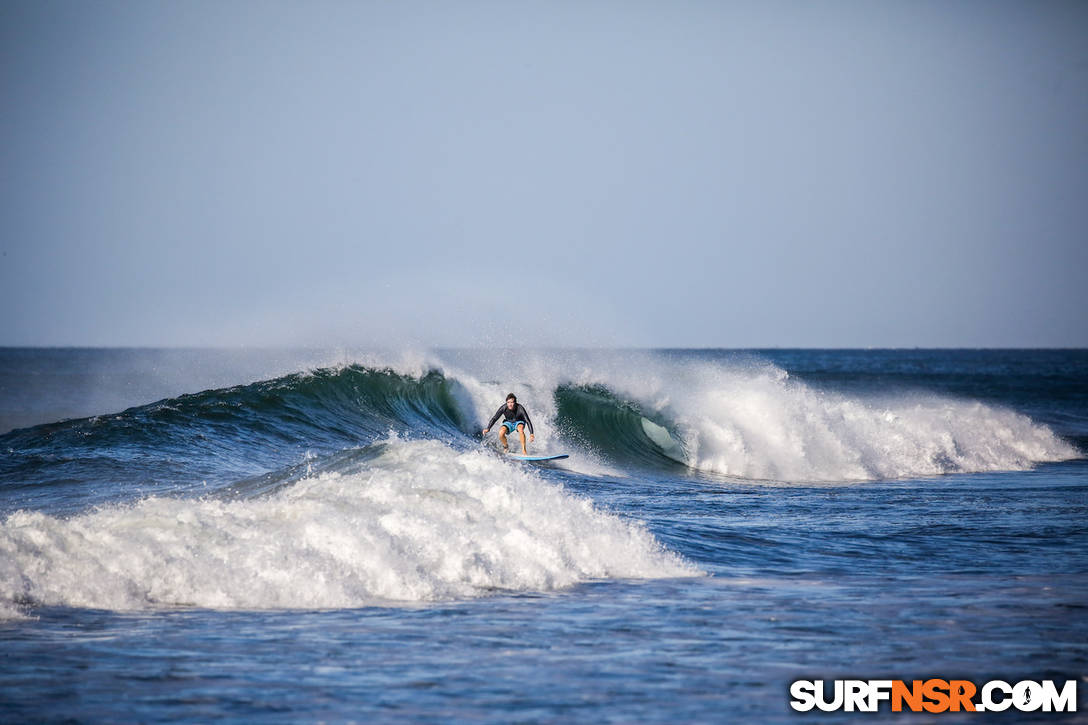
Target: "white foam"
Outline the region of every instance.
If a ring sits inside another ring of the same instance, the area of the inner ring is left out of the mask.
[[[301,481],[267,499],[233,502],[155,498],[63,519],[35,512],[16,512],[0,525],[0,618],[20,602],[124,610],[183,605],[213,608],[331,608],[476,597],[495,591],[552,591],[594,579],[692,576],[701,573],[662,547],[641,525],[595,509],[591,502],[545,482],[532,472],[482,451],[459,453],[436,441],[392,441],[359,475],[329,474]]]
[[[1082,454],[1046,427],[1012,411],[983,403],[935,396],[901,395],[878,400],[820,391],[790,377],[786,371],[764,362],[715,363],[679,360],[648,352],[545,352],[515,352],[503,358],[476,360],[454,366],[436,361],[434,365],[465,385],[471,395],[473,412],[486,421],[509,387],[529,406],[540,438],[554,442],[561,433],[555,426],[554,390],[561,384],[601,385],[641,405],[644,411],[671,422],[679,441],[656,441],[667,454],[696,469],[752,479],[795,481],[846,481],[984,471],[1025,470],[1037,463],[1079,458]],[[655,425],[645,431],[651,439],[661,438],[662,431]],[[504,382],[480,382],[490,375]]]
[[[689,464],[701,469],[750,478],[802,481],[837,481],[934,475],[947,473],[1028,469],[1037,462],[1056,461],[1079,457],[1079,452],[1048,429],[1013,411],[976,402],[929,396],[901,396],[884,400],[857,398],[823,392],[793,380],[774,368],[762,371],[704,370],[696,374],[705,379],[693,387],[699,395],[677,396],[675,419],[682,431]]]

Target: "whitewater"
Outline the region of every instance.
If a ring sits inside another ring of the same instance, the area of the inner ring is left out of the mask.
[[[19,719],[77,717],[88,702],[107,720],[126,716],[106,704],[129,679],[123,673],[56,707],[41,700],[52,684],[88,665],[124,673],[133,664],[174,656],[164,642],[183,637],[253,650],[244,670],[295,677],[307,658],[299,651],[271,652],[252,642],[289,631],[321,639],[332,626],[340,644],[325,651],[319,682],[360,694],[323,709],[313,692],[282,703],[290,719],[339,718],[362,711],[380,719],[564,719],[576,702],[580,716],[628,721],[786,715],[783,684],[794,674],[845,672],[860,660],[875,674],[923,674],[928,662],[981,674],[1030,675],[1039,656],[1075,678],[1088,671],[1079,642],[1087,587],[1088,355],[1082,351],[821,351],[609,350],[281,351],[112,351],[0,350],[0,480],[0,624],[14,650],[7,675],[0,675],[0,714]],[[510,391],[530,410],[536,430],[535,454],[570,453],[568,460],[537,466],[508,459],[480,430]],[[126,647],[105,649],[75,636],[45,671],[33,647],[94,623]],[[211,662],[193,669],[194,687],[210,687],[228,700],[255,682],[243,673],[234,691]],[[540,681],[548,696],[528,704],[501,681],[511,675]],[[360,665],[360,655],[378,661],[392,657],[433,685],[414,689],[405,673]],[[152,696],[143,715],[155,720],[174,711]],[[395,692],[400,712],[362,694]],[[171,686],[165,673],[149,679],[152,693]],[[482,679],[457,680],[471,661]],[[233,717],[211,704],[198,717]],[[461,706],[492,697],[495,710]],[[754,671],[763,685],[739,695]],[[138,633],[159,630],[161,643]]]
[[[335,608],[477,596],[500,590],[551,590],[589,579],[692,575],[697,571],[666,552],[641,527],[595,510],[589,502],[549,486],[526,470],[511,470],[496,457],[482,452],[458,453],[436,441],[393,440],[375,445],[363,470],[355,474],[325,473],[301,481],[268,497],[247,501],[190,500],[154,497],[61,521],[39,513],[18,512],[7,520],[0,535],[0,579],[5,600],[124,610],[154,605],[244,608]]]

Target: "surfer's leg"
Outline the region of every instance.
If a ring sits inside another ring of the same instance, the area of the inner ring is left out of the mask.
[[[525,424],[519,423],[517,426],[517,430],[520,436],[521,445],[522,447],[523,455],[528,455],[526,444],[525,428]]]
[[[501,425],[499,427],[499,435],[502,446],[504,451],[508,450],[507,434],[507,430],[505,426]]]

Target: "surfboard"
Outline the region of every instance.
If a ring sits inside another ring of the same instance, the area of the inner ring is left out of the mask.
[[[520,460],[530,462],[536,462],[557,460],[569,458],[569,454],[559,454],[547,456],[525,456],[513,454],[510,454],[510,457]]]

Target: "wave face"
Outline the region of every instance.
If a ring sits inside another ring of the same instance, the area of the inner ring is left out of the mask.
[[[566,480],[581,485],[603,472],[633,483],[705,472],[743,479],[795,482],[839,482],[977,471],[1016,470],[1084,455],[1050,428],[1008,407],[955,394],[876,384],[850,387],[807,382],[764,360],[743,357],[710,360],[659,353],[446,354],[397,364],[348,364],[172,398],[113,414],[37,426],[0,435],[0,617],[9,618],[29,604],[129,609],[180,605],[219,608],[344,607],[476,597],[492,592],[553,591],[592,579],[691,576],[699,571],[662,547],[641,525],[605,512],[561,487]],[[495,436],[480,444],[479,431],[510,390],[528,406],[537,431],[536,453],[573,453],[557,470],[529,469],[494,452]],[[1075,402],[1061,410],[1077,431],[1085,430],[1086,408]]]
[[[463,438],[476,424],[465,421],[458,384],[435,372],[397,373],[390,369],[348,365],[298,373],[264,381],[179,396],[115,413],[16,430],[0,437],[0,448],[13,454],[0,459],[0,485],[22,487],[22,505],[36,508],[38,500],[56,499],[55,492],[60,487],[68,491],[58,511],[77,511],[87,505],[106,503],[133,495],[172,494],[213,489],[317,455],[321,456],[375,441],[393,431]]]
[[[1081,457],[1082,453],[1047,427],[1001,405],[932,392],[842,391],[794,379],[782,368],[761,360],[695,360],[650,353],[522,353],[491,357],[441,356],[385,367],[350,364],[168,399],[115,414],[39,426],[0,435],[0,487],[22,487],[21,506],[35,508],[61,487],[69,492],[55,513],[76,512],[87,506],[140,496],[212,492],[307,461],[306,468],[333,471],[336,453],[376,442],[392,432],[406,438],[439,439],[465,451],[478,445],[478,431],[511,389],[528,406],[537,430],[536,453],[576,452],[569,465],[589,473],[632,468],[691,469],[745,479],[832,482],[1030,468],[1033,464]]]
[[[691,576],[700,573],[663,548],[639,525],[596,510],[591,502],[546,483],[532,472],[484,451],[459,452],[438,441],[402,441],[395,438],[362,451],[344,473],[324,473],[294,482],[267,496],[235,501],[152,498],[63,519],[36,512],[15,512],[0,527],[0,600],[18,604],[60,605],[128,610],[177,605],[217,608],[325,608],[474,597],[498,591],[550,591],[593,579]]]

